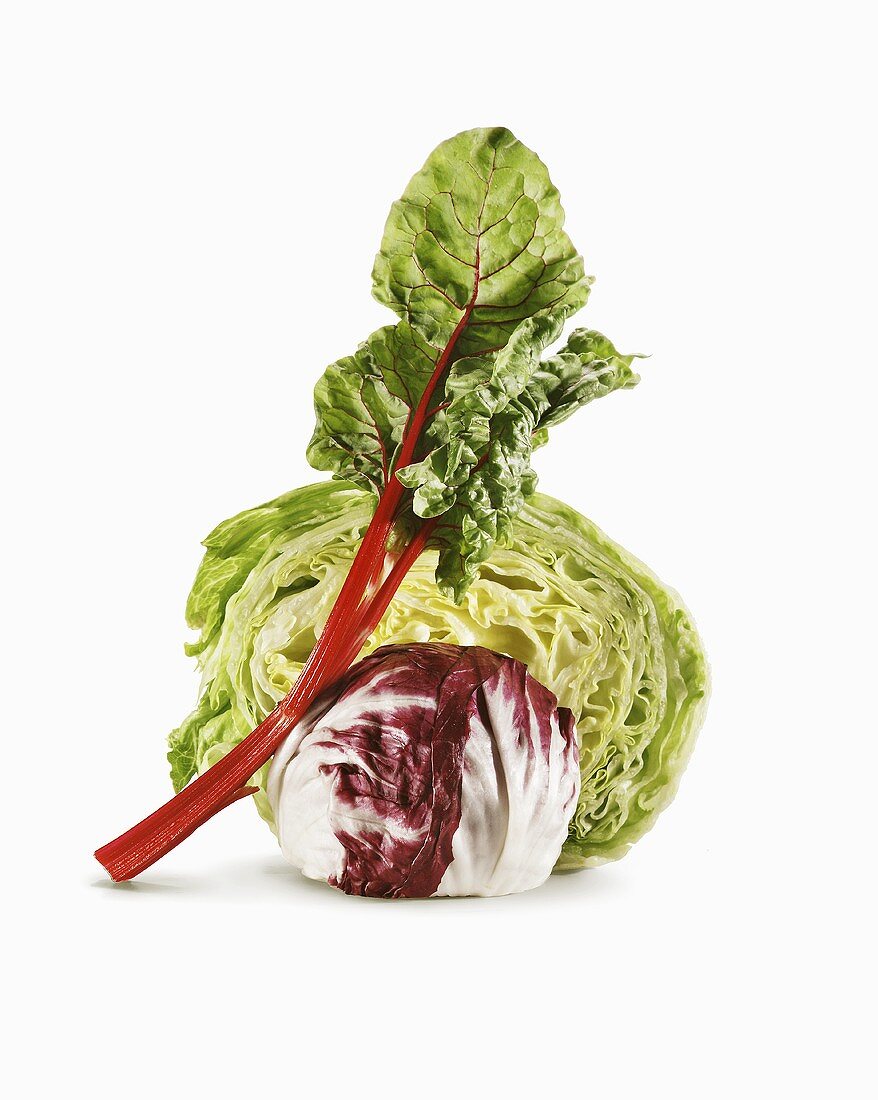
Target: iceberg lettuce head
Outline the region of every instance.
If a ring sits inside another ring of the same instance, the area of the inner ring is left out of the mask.
[[[673,797],[702,720],[709,687],[707,663],[693,621],[677,595],[581,514],[547,495],[533,493],[515,517],[508,538],[480,564],[459,605],[436,586],[437,551],[421,554],[360,656],[387,645],[429,642],[484,647],[520,660],[575,718],[581,769],[580,793],[556,869],[569,870],[617,859],[649,829]],[[202,681],[199,705],[170,737],[171,774],[177,791],[239,743],[291,689],[327,618],[374,510],[374,495],[343,481],[330,481],[303,487],[221,523],[205,540],[206,552],[187,604],[187,620],[201,635],[187,650],[199,659]],[[261,789],[254,798],[263,817],[275,828],[266,789],[267,767],[254,779]]]

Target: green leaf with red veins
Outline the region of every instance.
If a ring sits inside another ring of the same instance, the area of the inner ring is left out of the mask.
[[[380,495],[395,464],[408,421],[434,371],[440,353],[404,323],[376,330],[355,352],[328,367],[314,389],[316,425],[306,456],[311,465]]]
[[[392,208],[373,272],[373,294],[434,345],[445,348],[457,330],[456,356],[479,354],[504,345],[519,322],[535,314],[564,306],[569,314],[586,303],[591,278],[585,275],[582,261],[563,229],[564,215],[558,192],[539,158],[504,128],[466,130],[437,147]]]
[[[440,547],[437,577],[443,589],[458,599],[537,481],[529,463],[532,448],[545,440],[546,429],[589,400],[631,382],[630,362],[596,334],[575,333],[566,349],[542,363],[543,350],[560,337],[565,320],[586,302],[590,281],[563,227],[564,218],[558,195],[541,160],[504,129],[470,130],[439,145],[392,208],[373,274],[373,293],[400,316],[399,324],[375,331],[354,354],[328,367],[315,390],[317,423],[307,454],[312,465],[382,496],[394,478],[413,495],[393,505],[398,533],[410,535],[423,519],[444,517],[430,544]]]

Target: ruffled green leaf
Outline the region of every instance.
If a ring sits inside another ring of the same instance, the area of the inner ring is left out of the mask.
[[[440,549],[436,578],[441,590],[459,600],[496,541],[506,538],[512,520],[538,482],[530,463],[533,449],[546,441],[549,427],[563,421],[577,408],[615,390],[632,386],[639,380],[630,368],[634,356],[623,356],[599,333],[577,329],[562,352],[541,362],[541,350],[559,336],[564,315],[540,316],[524,321],[491,363],[470,359],[457,361],[450,374],[445,391],[451,395],[448,408],[436,417],[427,434],[431,448],[425,459],[398,472],[401,483],[414,490],[413,510],[422,517],[443,516],[430,543]]]
[[[540,364],[536,377],[537,389],[543,393],[547,408],[537,418],[533,447],[542,446],[548,440],[548,429],[564,421],[580,407],[617,390],[631,388],[638,384],[640,378],[632,369],[632,363],[639,355],[622,355],[604,335],[593,330],[577,329],[570,336],[566,345],[559,353]]]
[[[315,387],[316,426],[307,450],[308,461],[316,469],[326,471],[377,494],[383,490],[394,467],[409,417],[419,401],[433,373],[439,352],[404,323],[380,329],[369,337],[352,356],[346,357],[328,367]]]

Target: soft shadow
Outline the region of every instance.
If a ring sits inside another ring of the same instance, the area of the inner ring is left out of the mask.
[[[592,899],[618,896],[624,889],[622,876],[612,867],[552,874],[542,886],[528,892],[497,897],[402,899],[385,899],[348,896],[324,883],[307,878],[291,867],[279,855],[254,859],[241,859],[213,866],[198,876],[168,875],[120,883],[103,878],[90,882],[93,888],[119,898],[160,897],[173,901],[203,901],[211,903],[244,904],[271,901],[286,903],[297,901],[329,905],[395,905],[398,909],[402,901],[406,907],[454,902],[458,907],[477,908],[555,904],[583,904]]]
[[[306,879],[277,855],[269,858],[241,859],[212,865],[197,875],[177,875],[165,874],[153,876],[148,872],[134,881],[117,883],[107,878],[91,880],[90,887],[115,898],[158,897],[173,901],[203,901],[212,904],[245,904],[272,901],[304,900],[303,895],[319,901],[320,897],[332,904],[337,897],[344,901],[344,895],[324,884]]]
[[[94,888],[122,894],[147,894],[156,893],[161,894],[188,889],[185,883],[142,881],[115,882],[107,877],[102,879],[93,880],[90,885]]]

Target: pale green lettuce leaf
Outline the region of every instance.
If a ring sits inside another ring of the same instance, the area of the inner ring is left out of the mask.
[[[517,658],[575,714],[581,747],[582,792],[558,865],[565,870],[618,858],[649,828],[673,795],[702,719],[708,688],[707,666],[698,635],[680,599],[639,562],[576,511],[537,492],[525,501],[511,525],[506,545],[497,545],[458,605],[441,592],[435,582],[437,550],[426,551],[411,570],[362,653],[384,644],[431,641],[481,645]],[[171,737],[169,758],[177,788],[239,742],[289,690],[323,627],[375,505],[371,494],[336,481],[303,488],[232,519],[213,532],[189,605],[200,608],[207,636],[201,649],[202,688],[199,706]],[[270,810],[263,792],[255,797],[261,813],[270,821]],[[217,576],[236,578],[217,585]]]
[[[200,639],[185,648],[198,657],[203,676],[200,705],[169,738],[169,756],[176,791],[246,736],[293,684],[286,677],[288,667],[299,669],[316,641],[313,617],[319,609],[321,627],[371,516],[371,499],[342,481],[306,486],[219,524],[204,541],[206,551],[187,603],[187,625],[200,631]],[[277,639],[272,632],[274,622],[261,617],[267,601],[275,600],[283,594],[282,622]],[[288,666],[276,656],[281,648],[293,663]],[[260,664],[265,645],[272,648],[272,657]],[[327,573],[333,580],[328,587],[320,585]]]

